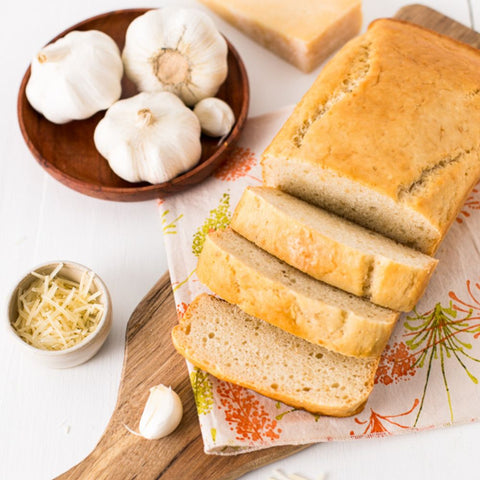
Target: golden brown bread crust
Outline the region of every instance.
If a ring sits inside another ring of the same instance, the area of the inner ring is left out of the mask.
[[[412,251],[419,259],[415,262],[404,263],[382,254],[378,244],[385,245],[386,254],[393,241],[385,239],[373,243],[381,237],[368,231],[369,238],[363,239],[362,234],[367,233],[360,227],[350,228],[349,222],[309,205],[269,187],[249,187],[244,192],[232,216],[231,227],[241,235],[276,257],[319,280],[356,295],[369,298],[372,302],[387,308],[402,311],[411,311],[423,293],[438,262],[437,260]],[[371,244],[372,253],[365,248],[355,246],[347,239],[328,235],[327,230],[317,229],[316,224],[323,225],[330,221],[337,223],[339,237],[347,237],[356,235]],[[307,220],[316,216],[318,221],[312,223]],[[280,206],[288,205],[291,212]]]
[[[228,230],[212,232],[206,238],[197,266],[197,275],[201,282],[223,299],[238,306],[245,312],[270,323],[289,333],[343,355],[359,357],[374,357],[381,354],[389,338],[399,316],[398,312],[379,307],[376,314],[348,310],[345,305],[338,305],[329,298],[321,298],[317,293],[310,295],[303,292],[299,287],[300,280],[290,286],[285,280],[254,268],[242,259],[227,251],[222,245],[222,235],[230,233]]]
[[[291,164],[301,172],[302,166],[310,166],[318,177],[311,179],[308,189],[313,189],[317,180],[320,185],[325,174],[337,177],[382,199],[388,208],[398,207],[398,212],[407,212],[422,220],[433,233],[431,238],[415,243],[415,235],[406,242],[401,233],[383,231],[354,211],[356,204],[332,206],[341,213],[404,243],[409,243],[428,254],[435,252],[469,192],[480,176],[480,53],[471,47],[439,34],[409,23],[386,19],[381,19],[372,23],[366,33],[348,43],[327,65],[265,152],[262,159],[264,180],[267,184],[298,194],[296,180],[283,177],[276,164]]]
[[[369,363],[367,379],[365,383],[365,394],[355,402],[349,402],[337,407],[331,405],[311,402],[299,398],[300,396],[292,394],[285,394],[259,381],[251,381],[236,374],[235,365],[231,369],[231,365],[226,366],[221,362],[209,362],[202,353],[193,349],[186,337],[191,334],[191,325],[200,314],[202,309],[200,305],[205,298],[210,296],[206,294],[201,294],[192,301],[178,325],[173,328],[171,334],[173,344],[177,352],[197,367],[222,380],[248,388],[268,397],[282,402],[293,407],[304,409],[317,414],[344,417],[354,415],[362,411],[374,384],[375,373],[380,359],[372,359]]]

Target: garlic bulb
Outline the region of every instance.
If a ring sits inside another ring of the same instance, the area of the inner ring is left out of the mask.
[[[235,122],[235,117],[233,112],[229,105],[221,99],[213,97],[206,98],[197,103],[193,110],[200,122],[200,125],[203,133],[213,137],[222,137],[228,134]]]
[[[94,140],[97,150],[107,159],[112,170],[120,177],[130,182],[146,181],[154,184],[167,181],[195,165],[199,161],[201,154],[200,136],[201,132],[199,121],[193,112],[183,104],[177,96],[168,92],[159,92],[151,93],[143,92],[133,97],[116,102],[107,111],[105,116],[98,124],[94,133]]]
[[[26,95],[32,107],[52,122],[60,124],[73,120],[78,120],[87,118],[99,111],[107,108],[121,96],[121,80],[123,73],[123,66],[119,50],[113,39],[100,31],[91,30],[89,31],[72,31],[55,42],[44,47],[32,61],[31,70],[31,75],[26,87]]]
[[[182,419],[183,409],[181,401],[177,393],[170,388],[161,384],[151,388],[149,397],[146,403],[139,425],[139,432],[144,438],[151,439],[158,439],[168,435],[176,429]]]
[[[152,10],[135,19],[127,28],[125,47],[122,54],[126,74],[137,86],[140,91],[165,90],[176,94],[188,105],[193,105],[203,98],[215,95],[227,75],[227,58],[228,48],[225,40],[217,30],[212,20],[201,11],[175,7],[165,7],[157,10]]]

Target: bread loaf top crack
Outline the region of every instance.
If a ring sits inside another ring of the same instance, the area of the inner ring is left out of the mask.
[[[263,175],[266,185],[275,187],[315,204],[428,254],[435,252],[469,192],[480,177],[480,54],[478,50],[450,38],[409,23],[387,19],[374,21],[365,34],[352,40],[339,51],[326,66],[262,156]]]

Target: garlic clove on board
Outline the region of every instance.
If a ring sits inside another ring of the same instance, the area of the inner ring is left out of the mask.
[[[235,122],[235,117],[233,112],[229,105],[221,99],[213,97],[209,97],[202,100],[196,104],[193,110],[200,122],[200,125],[203,133],[213,137],[222,137],[228,134],[232,128]]]
[[[106,158],[113,171],[122,178],[130,182],[146,181],[153,184],[162,183],[193,167],[201,157],[200,124],[194,113],[174,94],[166,92],[157,92],[151,93],[143,92],[134,96],[117,102],[110,107],[95,129],[94,138],[95,145],[100,154]]]
[[[122,55],[126,74],[137,86],[142,91],[151,91],[162,90],[171,92],[179,96],[189,106],[193,105],[203,98],[214,96],[226,78],[228,69],[227,60],[228,48],[225,40],[216,28],[212,20],[204,13],[195,9],[172,7],[165,7],[160,9],[149,11],[132,21],[127,30],[125,46]]]
[[[94,30],[87,31],[72,31],[55,42],[44,47],[33,60],[31,66],[31,75],[26,87],[26,97],[33,108],[44,115],[49,121],[59,124],[87,118],[101,110],[106,109],[116,101],[121,96],[121,80],[123,73],[123,66],[119,50],[113,39],[102,32]]]
[[[139,432],[145,439],[158,439],[168,435],[176,429],[182,419],[183,413],[183,407],[178,394],[169,387],[161,384],[151,388],[139,425]]]

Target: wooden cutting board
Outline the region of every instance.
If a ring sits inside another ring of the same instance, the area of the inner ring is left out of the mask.
[[[135,309],[127,325],[125,355],[121,382],[116,407],[107,428],[95,449],[85,460],[57,479],[110,480],[155,480],[187,480],[191,479],[214,480],[233,480],[245,473],[268,463],[291,454],[305,447],[282,447],[236,456],[214,456],[205,454],[192,393],[184,359],[174,351],[169,332],[178,320],[169,277],[166,273],[157,283]],[[181,424],[174,433],[164,439],[149,441],[128,432],[124,424],[138,431],[138,423],[151,387],[160,383],[170,385],[180,395],[184,408],[184,414]]]
[[[108,426],[95,449],[86,459],[58,478],[62,480],[107,480],[117,479],[158,480],[233,480],[254,469],[292,454],[306,447],[302,446],[277,447],[241,455],[225,457],[204,454],[202,441],[195,407],[184,360],[174,351],[170,338],[170,330],[178,320],[168,275],[164,275],[135,309],[128,323],[123,371],[116,407]],[[178,429],[167,438],[155,441],[148,441],[129,433],[123,424],[136,429],[151,386],[161,383],[171,385],[181,397],[184,407],[184,416]],[[395,17],[410,21],[451,36],[479,48],[480,44],[480,34],[448,18],[429,8],[419,5],[413,5],[402,8]]]

